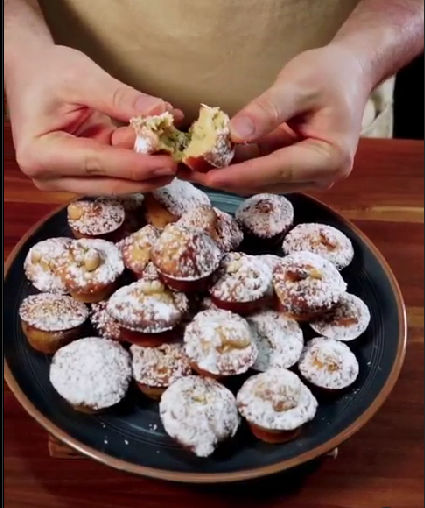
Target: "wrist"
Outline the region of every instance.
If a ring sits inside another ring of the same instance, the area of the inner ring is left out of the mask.
[[[20,39],[16,38],[9,40],[5,32],[4,49],[4,78],[6,86],[9,81],[14,79],[19,76],[25,74],[25,70],[30,64],[33,69],[35,60],[41,60],[40,55],[56,45],[50,35],[41,37],[29,35]],[[40,64],[40,73],[42,70],[42,61]]]
[[[4,3],[4,67],[5,77],[16,69],[25,64],[31,56],[42,48],[54,45],[54,42],[37,0],[6,0]]]
[[[356,38],[337,36],[329,43],[328,47],[338,54],[342,58],[349,70],[350,74],[349,79],[355,81],[358,87],[359,95],[364,96],[365,102],[373,90],[379,83],[376,77],[373,66],[373,60],[369,58],[368,53],[370,54],[370,47],[368,52],[363,51],[363,46]]]

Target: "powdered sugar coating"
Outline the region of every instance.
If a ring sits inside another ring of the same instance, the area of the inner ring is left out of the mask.
[[[341,298],[334,310],[329,315],[310,323],[311,328],[317,333],[327,338],[339,340],[346,342],[355,340],[363,334],[369,326],[371,319],[371,315],[368,307],[360,298],[352,294],[346,293]]]
[[[73,242],[70,248],[70,257],[63,271],[63,279],[67,289],[77,291],[95,291],[116,281],[124,270],[124,265],[121,253],[118,247],[112,243],[101,239],[81,239]],[[99,266],[93,270],[87,270],[85,263],[87,254],[89,257],[96,256],[99,260]]]
[[[354,258],[354,250],[351,242],[349,238],[336,228],[322,224],[312,223],[305,223],[297,226],[288,233],[283,243],[283,250],[286,255],[302,251],[308,251],[321,256],[331,262],[340,270],[348,266]]]
[[[174,119],[170,112],[164,112],[164,113],[157,115],[133,117],[130,121],[130,123],[136,134],[136,138],[133,149],[138,153],[148,155],[156,153],[163,147],[160,140],[160,134],[174,125]]]
[[[152,281],[159,280],[159,275],[158,271],[153,263],[154,262],[149,262],[146,266],[143,272],[142,276],[144,280],[150,280]]]
[[[157,279],[155,280],[142,278],[138,281],[127,286],[120,288],[112,295],[107,304],[107,313],[123,327],[145,333],[161,333],[172,329],[181,322],[188,309],[188,299],[183,293],[173,292],[166,288],[162,282]]]
[[[203,155],[203,158],[212,166],[218,169],[226,167],[230,165],[234,156],[235,151],[231,141],[230,118],[225,113],[221,112],[224,121],[221,128],[217,128],[216,133],[215,142],[208,152]],[[201,109],[207,109],[212,114],[220,112],[220,108],[201,105]]]
[[[158,229],[150,225],[147,225],[124,239],[120,245],[125,267],[139,274],[141,274],[151,260],[151,255],[152,247],[159,237],[160,233]]]
[[[201,279],[210,275],[217,269],[223,256],[222,252],[212,238],[207,234],[200,230],[190,228],[176,224],[170,224],[163,231],[160,237],[152,249],[152,255],[153,261],[156,267],[161,274],[166,275],[176,280],[188,281]]]
[[[265,255],[260,255],[256,258],[265,264],[266,264],[271,271],[274,272],[275,268],[281,263],[282,257],[275,255],[267,254],[263,254]]]
[[[264,373],[251,377],[243,386],[237,396],[237,403],[240,414],[250,423],[270,431],[293,431],[315,418],[318,405],[317,401],[309,389],[301,382],[300,378],[289,370],[278,368],[272,368]]]
[[[201,302],[201,309],[204,310],[220,310],[212,301],[210,297],[204,297]]]
[[[24,268],[26,275],[36,288],[40,291],[62,294],[67,293],[61,277],[60,272],[63,266],[66,261],[69,247],[72,241],[71,238],[59,237],[40,241],[31,248],[28,253],[24,264]]]
[[[339,341],[325,338],[316,338],[309,342],[303,351],[299,366],[300,372],[305,379],[311,383],[321,388],[331,390],[341,390],[350,386],[356,381],[359,373],[359,365],[356,357],[351,351],[347,345]]]
[[[236,314],[227,311],[217,310],[199,312],[195,318],[187,327],[184,334],[185,351],[190,359],[201,369],[213,375],[237,375],[246,372],[254,363],[258,354],[257,347],[253,341],[251,329],[246,321]]]
[[[131,379],[131,359],[129,354],[119,343],[95,337],[89,337],[75,341],[59,350],[53,357],[50,369],[50,381],[57,392],[72,405],[81,405],[96,410],[107,408],[116,404],[125,396]]]
[[[93,326],[101,337],[106,339],[115,340],[120,340],[120,327],[118,323],[107,313],[106,309],[107,301],[103,301],[91,305],[91,322]]]
[[[68,296],[49,293],[40,293],[42,294],[33,295],[26,297],[22,302],[19,311],[20,318],[30,326],[46,332],[57,332],[69,330],[82,325],[87,319],[89,315],[89,310],[83,303],[79,302]]]
[[[71,228],[81,234],[92,236],[105,235],[116,231],[124,222],[126,216],[124,207],[118,200],[105,198],[89,199],[85,198],[72,202],[68,207],[68,221]],[[81,214],[80,218],[74,218]],[[78,212],[74,211],[77,207]]]
[[[284,197],[276,194],[262,193],[246,199],[238,208],[236,212],[236,217],[239,223],[249,232],[258,237],[268,239],[286,232],[292,225],[294,221],[294,208],[291,202]]]
[[[49,293],[43,293],[35,295],[30,295],[23,300],[20,306],[19,312],[21,319],[31,326],[43,331],[50,332],[65,331],[82,325],[88,317],[89,313],[88,309],[84,304],[79,302],[68,296]]]
[[[207,194],[198,189],[193,185],[188,182],[175,178],[171,183],[152,192],[152,194],[156,200],[160,202],[169,212],[175,216],[180,217],[185,213],[198,206],[203,205],[210,205],[211,203]]]
[[[221,239],[221,243],[220,245],[223,251],[226,252],[235,251],[239,247],[242,242],[244,238],[243,233],[236,220],[232,215],[216,208],[214,209],[218,217],[218,224],[219,234]]]
[[[215,381],[197,376],[188,376],[179,379],[170,386],[162,396],[160,404],[160,414],[163,425],[168,435],[200,457],[208,457],[214,452],[218,444],[234,436],[238,429],[240,421],[234,396],[227,388]]]
[[[281,303],[289,312],[300,313],[319,310],[323,311],[332,309],[346,290],[346,284],[335,266],[324,258],[309,252],[299,252],[282,258],[281,262],[275,269],[273,276],[274,289]]]
[[[272,273],[267,266],[259,261],[256,257],[246,255],[239,253],[229,253],[224,258],[221,264],[216,280],[210,290],[210,295],[219,300],[229,302],[236,302],[240,303],[253,302],[267,295],[272,283]]]
[[[179,225],[200,230],[210,235],[218,245],[223,252],[229,252],[236,249],[243,240],[243,234],[236,221],[231,215],[209,205],[200,205],[187,212],[181,217],[177,223]]]
[[[152,387],[166,388],[178,379],[191,374],[191,369],[188,358],[181,344],[173,343],[175,344],[167,344],[157,347],[142,347],[134,345],[130,348],[133,358],[133,377],[139,383]]]
[[[279,367],[288,369],[294,366],[300,359],[304,344],[303,335],[302,331],[298,323],[294,320],[290,319],[279,313],[274,311],[263,311],[250,316],[247,320],[250,325],[259,354],[253,368],[259,371],[263,372],[271,368]]]

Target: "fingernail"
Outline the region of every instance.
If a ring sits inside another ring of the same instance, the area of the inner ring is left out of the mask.
[[[151,114],[155,112],[163,112],[166,108],[164,101],[155,97],[147,95],[143,95],[135,102],[135,107],[138,113],[143,114]]]
[[[255,131],[255,125],[249,117],[245,116],[235,117],[231,122],[231,127],[232,133],[236,135],[240,140],[246,140],[250,138],[254,135]]]

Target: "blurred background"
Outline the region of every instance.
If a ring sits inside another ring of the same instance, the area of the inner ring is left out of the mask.
[[[422,55],[399,73],[396,80],[394,102],[394,137],[397,138],[424,140],[424,55]]]

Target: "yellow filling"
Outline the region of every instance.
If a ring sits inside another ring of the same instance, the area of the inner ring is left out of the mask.
[[[192,126],[190,130],[190,140],[184,154],[184,158],[191,157],[198,157],[211,150],[211,148],[215,146],[217,138],[217,132],[224,130],[229,120],[227,115],[218,108],[210,108],[205,106],[201,108],[199,118]]]
[[[189,133],[185,133],[176,128],[173,123],[174,121],[171,113],[165,113],[161,115],[144,118],[136,118],[131,121],[133,127],[137,134],[143,129],[149,130],[157,135],[159,140],[159,149],[168,152],[176,162],[180,162],[184,159],[190,157],[199,157],[208,152],[215,146],[217,139],[217,133],[226,128],[230,118],[218,108],[211,108],[206,106],[202,106],[198,119],[190,128]]]

